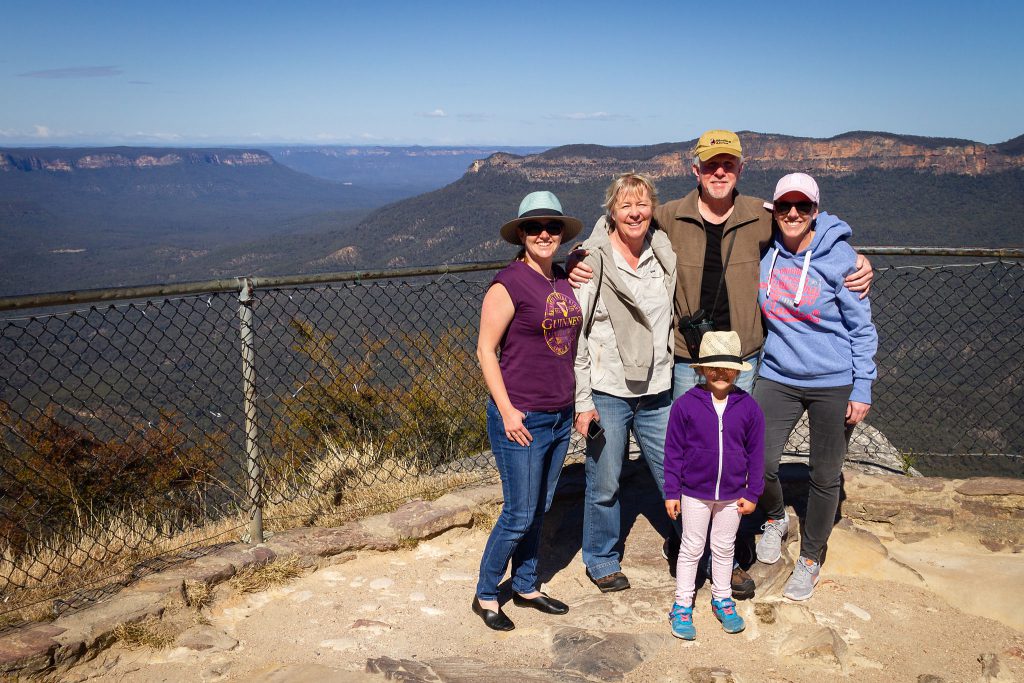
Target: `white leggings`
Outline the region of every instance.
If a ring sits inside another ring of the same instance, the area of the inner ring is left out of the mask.
[[[698,565],[704,551],[709,521],[711,525],[710,543],[712,559],[712,597],[717,600],[732,598],[731,579],[736,534],[739,526],[740,518],[736,500],[720,501],[698,499],[689,497],[684,494],[681,499],[682,534],[676,574],[676,603],[685,606],[692,605],[695,593],[695,582]]]

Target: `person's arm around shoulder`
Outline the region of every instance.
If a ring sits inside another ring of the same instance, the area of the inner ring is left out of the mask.
[[[863,255],[853,250],[856,258],[855,271],[846,276],[845,281],[845,287],[858,294],[861,299],[867,298],[874,276],[873,268],[869,260]]]
[[[666,511],[669,517],[674,520],[680,515],[680,504],[682,480],[682,471],[684,455],[685,434],[687,419],[682,396],[672,404],[666,436],[664,462],[664,492]]]
[[[746,505],[738,505],[740,513],[744,515],[753,512],[764,489],[764,458],[765,424],[764,414],[755,400],[748,394],[745,398],[749,412],[746,421],[744,439],[744,448],[747,459],[747,487],[741,500]]]
[[[837,293],[837,300],[844,325],[849,333],[852,352],[853,376],[853,386],[846,414],[846,423],[854,426],[864,419],[869,411],[871,403],[871,386],[877,374],[874,358],[878,342],[877,331],[871,319],[870,299],[858,295],[845,286],[839,286]],[[850,245],[844,245],[849,251],[851,260],[857,256]]]
[[[655,207],[652,218],[653,222],[657,229],[666,232],[667,226],[673,225],[674,219],[674,208],[677,202],[668,202]]]
[[[594,275],[592,267],[584,261],[590,252],[586,244],[602,231],[607,232],[607,220],[606,216],[601,216],[596,222],[588,240],[570,253],[566,261],[566,267],[568,271],[568,279],[572,287],[578,289],[591,280]]]
[[[509,398],[501,372],[497,353],[501,338],[511,323],[515,313],[515,306],[506,288],[501,283],[495,283],[488,290],[483,300],[477,349],[477,356],[486,385],[502,417],[506,437],[524,447],[529,445],[532,440],[532,436],[523,423],[524,414],[513,406]]]

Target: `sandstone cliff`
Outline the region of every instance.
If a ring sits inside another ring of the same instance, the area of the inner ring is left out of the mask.
[[[38,171],[69,172],[115,168],[130,168],[141,169],[162,167],[207,165],[214,166],[266,166],[275,163],[270,155],[260,150],[228,149],[157,149],[120,147],[115,148],[63,149],[0,149],[0,171],[5,172],[19,171],[26,172]]]
[[[903,169],[939,174],[979,175],[1024,168],[1024,151],[1010,141],[1001,145],[988,145],[967,140],[917,137],[873,132],[852,132],[826,139],[801,138],[744,131],[740,133],[747,167],[763,170],[788,170],[796,168],[820,175],[840,175],[871,169],[892,170]],[[649,147],[617,148],[584,145],[560,147],[541,154],[519,157],[506,154],[497,154],[473,164],[468,171],[476,173],[494,170],[521,175],[530,181],[552,181],[578,183],[607,178],[607,169],[631,162],[634,169],[658,179],[689,174],[690,152],[697,140]]]

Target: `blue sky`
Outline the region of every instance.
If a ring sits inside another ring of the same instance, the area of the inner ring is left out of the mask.
[[[645,144],[692,139],[709,127],[819,137],[865,129],[997,143],[1024,133],[1024,2],[742,2],[467,2],[160,1],[111,2],[8,0],[3,4],[4,49],[0,54],[0,145],[74,145],[123,144],[197,145],[293,143],[475,145]]]

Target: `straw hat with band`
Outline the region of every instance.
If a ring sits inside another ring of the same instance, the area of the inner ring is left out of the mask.
[[[548,191],[534,191],[525,196],[519,207],[518,218],[505,223],[501,228],[500,233],[502,238],[515,245],[523,245],[517,229],[522,224],[540,218],[558,219],[565,225],[561,234],[562,244],[567,242],[578,235],[582,229],[582,222],[576,218],[564,215],[560,202],[554,194]]]
[[[716,367],[732,369],[742,371],[748,371],[752,369],[752,365],[744,361],[741,355],[741,343],[738,333],[734,331],[710,331],[703,335],[700,346],[700,356],[695,363],[690,364],[690,368],[705,367]]]

